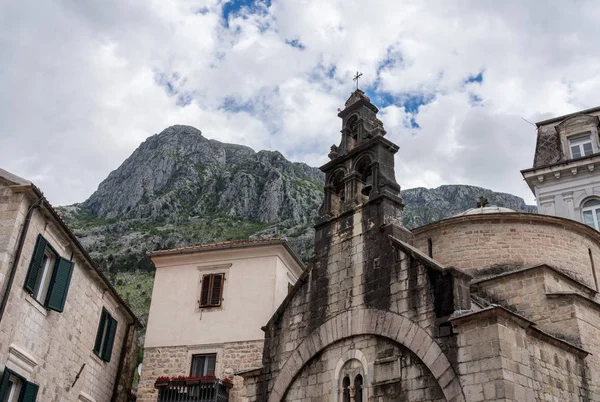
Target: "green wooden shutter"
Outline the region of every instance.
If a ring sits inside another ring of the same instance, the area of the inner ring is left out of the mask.
[[[29,268],[24,287],[31,293],[33,293],[40,269],[41,269],[47,243],[47,242],[42,235],[38,235],[34,251],[30,263]]]
[[[12,371],[7,368],[5,368],[4,372],[0,380],[0,401],[4,401],[5,396],[6,392],[8,389],[11,372]]]
[[[110,326],[108,328],[105,342],[104,347],[104,351],[102,355],[103,360],[110,362],[111,358],[112,351],[115,338],[117,325],[117,321],[108,314],[108,322]]]
[[[56,264],[46,302],[46,307],[52,310],[59,312],[63,311],[70,283],[74,265],[72,261],[60,257]]]
[[[32,383],[26,382],[23,389],[21,392],[21,396],[19,400],[19,402],[35,402],[38,391],[38,385]]]
[[[100,350],[102,343],[102,339],[104,332],[104,328],[107,322],[107,318],[108,312],[103,308],[101,315],[97,334],[93,351],[97,354],[95,355],[101,356],[101,352]]]

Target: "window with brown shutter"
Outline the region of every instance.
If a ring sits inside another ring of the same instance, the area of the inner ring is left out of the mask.
[[[213,307],[220,306],[221,304],[223,290],[224,274],[209,274],[203,276],[199,304],[200,307]]]

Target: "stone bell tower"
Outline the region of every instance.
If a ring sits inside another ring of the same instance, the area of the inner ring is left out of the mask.
[[[378,110],[362,90],[356,89],[345,103],[345,108],[337,115],[342,119],[341,142],[339,146],[333,145],[329,154],[330,162],[320,168],[326,174],[324,202],[319,212],[319,223],[323,223],[352,212],[356,206],[379,199],[385,200],[385,211],[381,211],[386,223],[394,222],[401,223],[403,205],[399,197],[400,187],[395,179],[394,164],[394,154],[398,151],[398,147],[384,137],[386,133],[381,122],[377,117]]]
[[[315,228],[315,255],[311,278],[315,293],[309,301],[312,312],[308,324],[316,326],[326,314],[362,305],[384,309],[388,308],[391,273],[394,258],[388,239],[390,234],[411,244],[413,235],[402,226],[402,212],[403,206],[400,196],[400,187],[395,178],[394,157],[399,147],[384,137],[386,132],[381,121],[377,117],[378,110],[362,90],[358,89],[351,94],[339,116],[342,120],[341,141],[339,145],[333,145],[329,154],[331,160],[320,168],[325,174],[324,199]],[[336,274],[343,271],[343,276]]]
[[[265,343],[261,373],[256,390],[257,402],[347,401],[356,402],[409,400],[414,401],[463,401],[454,397],[461,392],[449,368],[441,385],[437,380],[450,365],[433,337],[448,335],[448,326],[439,320],[457,310],[469,309],[459,290],[465,289],[468,296],[468,286],[413,246],[413,234],[402,226],[402,204],[399,184],[395,181],[394,156],[399,148],[386,138],[382,122],[377,117],[378,110],[362,90],[356,89],[337,116],[342,119],[341,142],[331,147],[330,161],[320,168],[326,175],[324,200],[315,225],[315,256],[281,305],[264,328]],[[438,362],[439,368],[434,368],[433,361]]]

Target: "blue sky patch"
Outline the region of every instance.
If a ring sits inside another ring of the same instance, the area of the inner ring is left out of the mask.
[[[271,0],[231,0],[223,4],[222,11],[222,15],[224,22],[225,26],[229,27],[229,16],[238,14],[243,8],[247,8],[249,11],[251,13],[263,11],[265,8],[269,8],[271,4]]]
[[[469,76],[465,82],[466,83],[482,83],[483,79],[483,70],[476,75],[474,76]]]
[[[301,43],[298,39],[294,39],[292,40],[286,40],[285,43],[295,48],[297,48],[301,50],[303,50],[305,49],[305,45]]]
[[[377,67],[377,77],[382,70],[394,68],[394,67],[403,62],[402,54],[398,51],[394,50],[393,47],[388,47],[386,51],[386,57],[380,61]]]
[[[475,106],[482,106],[483,99],[477,95],[472,93],[469,93],[469,101],[470,105]]]
[[[249,101],[243,102],[231,96],[225,98],[219,107],[219,110],[224,110],[224,111],[236,113],[241,112],[245,112],[252,113],[253,109],[252,103]]]
[[[208,14],[210,11],[208,7],[204,7],[197,9],[195,12],[195,14],[199,14],[204,15]]]
[[[155,73],[154,78],[155,83],[163,87],[168,95],[171,96],[175,95],[179,92],[177,88],[178,86],[177,82],[181,79],[179,73],[176,72],[171,74],[163,73]]]

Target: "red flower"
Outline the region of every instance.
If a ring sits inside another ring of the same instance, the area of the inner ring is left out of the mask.
[[[225,383],[233,383],[233,382],[232,380],[228,378],[224,378],[222,381]]]

